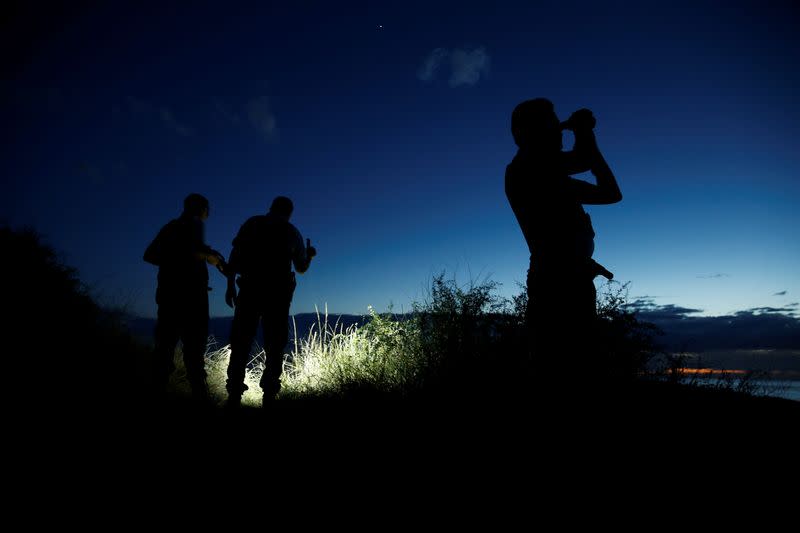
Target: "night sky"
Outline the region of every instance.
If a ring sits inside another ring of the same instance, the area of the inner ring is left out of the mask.
[[[307,274],[300,276],[291,312],[307,312],[326,305],[332,312],[362,314],[368,309],[408,311],[412,301],[424,298],[432,276],[444,270],[461,283],[488,278],[502,284],[501,295],[517,294],[528,265],[528,249],[504,193],[504,170],[517,151],[510,133],[510,113],[521,100],[543,96],[552,100],[561,119],[582,106],[595,111],[598,143],[622,187],[623,203],[587,207],[597,232],[595,258],[630,285],[630,296],[718,315],[762,306],[794,311],[800,298],[800,154],[798,13],[789,2],[643,2],[635,8],[608,2],[397,2],[273,2],[273,6],[234,2],[187,3],[181,8],[118,2],[84,3],[55,10],[26,8],[3,26],[1,219],[15,227],[31,225],[43,234],[102,300],[143,316],[155,316],[156,268],[142,261],[142,252],[163,225],[180,214],[184,196],[198,191],[212,202],[206,241],[228,257],[233,237],[247,217],[266,212],[273,197],[286,194],[296,202],[293,222],[320,252]],[[225,280],[212,268],[211,316],[232,315],[223,300]]]

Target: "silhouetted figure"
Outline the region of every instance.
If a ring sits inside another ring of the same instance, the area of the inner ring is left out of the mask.
[[[290,198],[279,196],[274,199],[268,214],[251,217],[243,224],[234,240],[227,271],[228,283],[225,302],[235,310],[231,333],[231,354],[227,375],[228,407],[240,406],[241,396],[247,388],[244,379],[252,345],[260,320],[264,336],[265,366],[260,382],[264,403],[268,404],[279,393],[284,349],[288,341],[288,321],[290,307],[296,285],[295,274],[292,270],[292,264],[298,273],[305,273],[317,252],[307,240],[305,245],[301,233],[289,221],[294,208]],[[240,290],[237,297],[236,284]]]
[[[185,198],[183,213],[163,227],[144,253],[144,260],[159,267],[156,300],[158,307],[157,323],[155,328],[156,374],[157,386],[163,392],[174,369],[174,354],[178,341],[182,341],[183,358],[194,398],[203,403],[209,402],[204,359],[208,336],[209,309],[208,298],[208,272],[206,263],[214,265],[222,272],[225,266],[223,255],[204,244],[204,221],[209,217],[209,201],[199,194],[190,194]]]
[[[589,215],[584,210],[581,204],[609,204],[619,202],[622,196],[614,176],[600,152],[594,134],[595,118],[587,108],[574,112],[566,122],[560,122],[550,101],[542,97],[520,103],[512,113],[512,133],[519,150],[506,170],[505,179],[506,194],[527,242],[531,256],[527,279],[528,304],[527,325],[535,365],[540,368],[560,369],[587,374],[591,372],[591,345],[596,317],[596,291],[592,279],[599,274],[611,279],[611,273],[591,259],[594,249],[594,232]],[[562,132],[565,128],[574,132],[575,142],[573,151],[562,151]],[[597,180],[596,185],[569,176],[590,170]]]

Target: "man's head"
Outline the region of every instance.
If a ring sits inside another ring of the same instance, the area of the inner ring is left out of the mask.
[[[287,220],[290,218],[293,211],[293,204],[291,200],[287,197],[283,196],[277,196],[273,201],[269,211],[270,213],[284,218]]]
[[[552,102],[543,97],[525,101],[517,105],[512,114],[511,125],[512,134],[517,145],[521,148],[528,148],[543,151],[560,151],[563,147],[561,129],[561,124],[555,112]]]
[[[184,200],[184,216],[198,217],[205,221],[208,218],[209,212],[209,201],[203,196],[196,193],[191,193]]]

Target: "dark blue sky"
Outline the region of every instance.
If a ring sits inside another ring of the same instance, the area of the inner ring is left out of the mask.
[[[293,312],[313,311],[315,305],[344,313],[364,313],[366,308],[408,310],[410,301],[422,299],[432,276],[445,269],[461,282],[491,276],[509,296],[525,278],[528,250],[503,192],[504,168],[516,152],[509,130],[510,112],[521,100],[541,96],[552,99],[561,118],[583,106],[596,112],[598,142],[619,181],[625,199],[618,205],[589,207],[597,233],[595,258],[631,284],[631,296],[648,296],[660,305],[680,305],[714,315],[758,307],[791,309],[800,299],[799,180],[798,14],[789,2],[647,2],[635,8],[605,2],[381,3],[295,2],[276,7],[234,2],[187,3],[182,7],[142,7],[134,3],[89,3],[77,11],[24,13],[5,29],[1,110],[3,124],[1,217],[15,226],[29,224],[39,229],[104,299],[152,317],[156,269],[142,261],[143,250],[163,224],[180,213],[183,196],[194,191],[208,196],[212,206],[206,241],[228,256],[232,238],[246,217],[265,212],[274,195],[287,195],[295,200],[294,224],[318,247],[319,256],[297,287]],[[212,315],[231,314],[223,302],[223,279],[212,271]]]

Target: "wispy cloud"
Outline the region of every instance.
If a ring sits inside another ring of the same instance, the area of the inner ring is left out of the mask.
[[[686,318],[690,315],[704,312],[703,310],[677,306],[673,304],[662,305],[656,304],[652,298],[647,297],[642,299],[638,299],[626,305],[626,308],[633,312],[646,313],[649,320],[664,318]]]
[[[794,306],[788,306],[778,307],[766,306],[764,307],[757,307],[749,309],[746,311],[741,311],[738,313],[746,312],[755,314],[774,313],[778,313],[791,314],[795,313]]]
[[[484,47],[465,49],[458,48],[450,50],[443,48],[436,48],[424,59],[417,72],[418,79],[425,82],[429,82],[435,79],[438,72],[447,59],[449,68],[449,86],[453,88],[461,86],[473,86],[488,75],[490,67],[491,59]]]
[[[185,137],[193,135],[194,131],[192,128],[177,120],[173,112],[168,108],[163,106],[159,107],[149,102],[133,96],[127,96],[127,102],[128,108],[132,113],[157,120],[165,127],[171,131]]]
[[[169,129],[183,136],[190,136],[195,132],[187,126],[178,122],[175,118],[170,110],[166,108],[161,108],[159,111],[159,116],[163,124]]]
[[[271,108],[268,96],[260,96],[250,100],[245,107],[247,119],[252,127],[253,127],[262,135],[265,140],[270,141],[274,140],[277,136],[277,120]]]
[[[449,82],[450,87],[456,87],[462,85],[474,85],[480,80],[481,76],[485,76],[489,73],[490,57],[483,47],[471,51],[459,49],[454,50],[451,54],[451,68],[452,70]]]
[[[242,123],[242,118],[240,114],[235,112],[231,107],[224,103],[220,101],[215,101],[215,110],[218,115],[222,117],[231,124],[238,125]]]
[[[445,48],[435,48],[423,62],[417,72],[418,79],[428,82],[433,80],[442,63],[449,53]]]
[[[773,294],[773,296],[783,296],[787,294],[787,291],[785,290]]]
[[[273,110],[270,98],[265,92],[268,88],[266,83],[257,83],[260,94],[241,103],[232,105],[222,100],[215,100],[213,112],[220,119],[230,125],[239,127],[244,126],[254,129],[266,142],[275,141],[278,136],[277,118]]]

